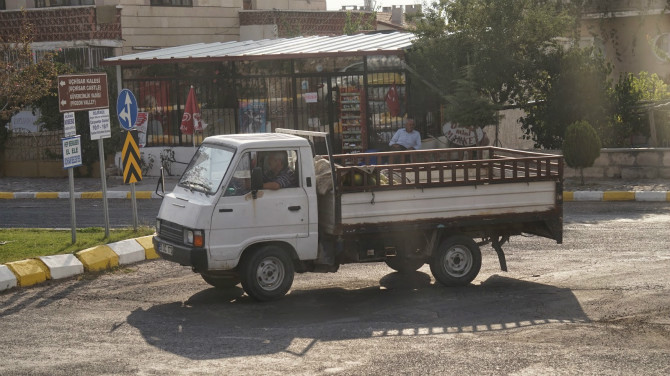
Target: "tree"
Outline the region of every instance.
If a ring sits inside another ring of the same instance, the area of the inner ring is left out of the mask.
[[[22,24],[20,33],[9,40],[5,39],[0,40],[1,57],[0,62],[0,120],[3,124],[11,119],[13,115],[40,98],[48,94],[51,88],[56,87],[57,69],[49,54],[42,58],[35,60],[31,49],[33,26],[25,20]]]
[[[439,0],[426,9],[422,19],[418,20],[416,31],[418,39],[408,57],[412,70],[421,74],[420,80],[439,94],[445,103],[448,117],[466,126],[483,126],[494,122],[497,111],[505,105],[525,103],[536,96],[546,75],[544,65],[547,52],[559,49],[556,37],[562,35],[574,25],[577,14],[569,3],[550,1],[522,0]]]
[[[572,48],[566,51],[559,49],[547,55],[544,65],[546,77],[540,80],[541,90],[536,91],[534,101],[528,104],[525,108],[527,115],[520,120],[526,138],[532,139],[537,147],[541,147],[549,149],[560,149],[568,125],[580,120],[586,120],[604,134],[608,126],[612,111],[612,104],[610,98],[611,82],[608,77],[611,71],[611,67],[600,54],[591,48]]]
[[[603,144],[607,147],[626,146],[633,135],[637,134],[648,136],[650,132],[648,112],[641,106],[645,103],[663,100],[670,98],[670,92],[667,85],[655,74],[650,74],[646,72],[640,72],[637,77],[630,73],[621,75],[613,91],[613,100],[615,109],[610,128],[603,136]]]
[[[25,20],[21,26],[20,34],[13,35],[8,39],[0,37],[0,77],[0,152],[4,149],[4,145],[8,135],[4,125],[17,113],[40,98],[49,94],[49,90],[56,87],[57,72],[56,67],[49,54],[36,60],[31,49],[33,26]]]
[[[600,140],[594,128],[586,121],[578,121],[567,127],[562,147],[564,157],[566,163],[569,167],[578,168],[580,172],[580,179],[582,186],[584,183],[584,178],[583,169],[587,167],[591,167],[600,154],[601,144]]]

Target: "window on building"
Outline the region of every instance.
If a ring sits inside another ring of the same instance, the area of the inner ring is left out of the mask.
[[[151,5],[154,6],[171,6],[192,7],[193,5],[193,0],[151,0]]]
[[[52,7],[69,6],[95,5],[95,0],[35,0],[35,7],[38,8]]]
[[[0,0],[0,10],[6,10],[6,7],[5,0]]]

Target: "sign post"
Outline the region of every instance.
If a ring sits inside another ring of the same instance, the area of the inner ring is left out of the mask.
[[[74,192],[74,181],[72,168],[82,164],[80,137],[76,135],[75,116],[75,111],[105,109],[106,115],[107,132],[97,131],[98,127],[104,128],[105,122],[101,114],[96,116],[96,136],[99,141],[100,162],[103,196],[103,203],[105,219],[105,235],[109,238],[109,217],[107,201],[104,152],[102,142],[102,138],[110,137],[109,126],[109,107],[107,73],[95,73],[94,74],[58,75],[58,94],[59,112],[64,113],[64,133],[63,146],[64,168],[67,168],[70,186],[72,236],[72,243],[76,242],[76,226]],[[93,126],[91,126],[92,141],[94,137]],[[88,116],[90,121],[92,116],[91,111]]]
[[[73,245],[76,241],[76,216],[74,194],[74,187],[73,168],[82,165],[82,161],[80,137],[77,135],[71,136],[67,136],[62,139],[63,158],[64,168],[68,170],[70,204],[71,224],[71,237]]]
[[[122,89],[119,93],[117,100],[117,114],[121,127],[127,130],[126,137],[122,151],[124,183],[131,185],[131,195],[132,219],[134,231],[137,231],[138,219],[136,197],[135,182],[142,180],[139,149],[131,131],[136,130],[135,125],[138,118],[138,106],[137,101],[133,93],[127,89]]]
[[[122,150],[123,176],[125,184],[130,183],[131,187],[132,208],[133,214],[133,226],[135,231],[137,231],[138,220],[137,215],[137,209],[135,195],[135,182],[142,180],[142,173],[140,165],[140,158],[139,149],[132,133],[130,131],[126,132],[126,136]]]
[[[109,116],[109,108],[88,111],[89,113],[89,121],[91,140],[98,139],[99,159],[101,180],[103,197],[103,205],[105,225],[105,237],[109,237],[110,226],[109,221],[109,215],[107,199],[106,175],[103,139],[111,137],[111,124]]]
[[[107,77],[106,73],[99,73],[95,74],[65,75],[58,76],[59,112],[69,112],[95,109],[108,108],[109,104],[107,88]]]

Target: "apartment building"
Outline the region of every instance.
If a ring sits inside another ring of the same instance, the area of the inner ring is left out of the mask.
[[[0,0],[0,35],[8,37],[19,32],[23,19],[30,21],[35,27],[33,49],[37,51],[72,51],[84,64],[76,64],[83,68],[96,67],[99,59],[167,47],[198,43],[224,42],[240,40],[240,12],[249,11],[290,11],[326,11],[326,0]]]

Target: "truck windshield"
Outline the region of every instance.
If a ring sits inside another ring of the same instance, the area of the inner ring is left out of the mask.
[[[203,192],[207,194],[212,194],[217,191],[226,172],[229,167],[235,150],[219,146],[202,144],[197,151],[179,181],[178,185],[191,190],[195,190]]]

